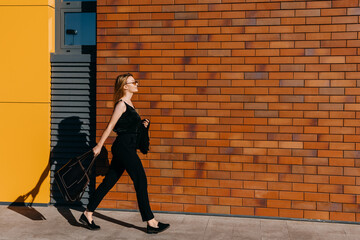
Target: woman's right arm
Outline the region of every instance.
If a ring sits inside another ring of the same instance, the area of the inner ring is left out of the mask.
[[[121,116],[126,110],[126,107],[124,102],[122,101],[120,101],[116,106],[107,127],[104,131],[98,143],[93,149],[93,150],[95,157],[100,154],[102,147],[113,129],[118,120]]]

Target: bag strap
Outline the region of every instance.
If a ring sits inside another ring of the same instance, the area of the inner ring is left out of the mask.
[[[91,161],[87,169],[86,170],[86,174],[89,175],[90,175],[90,172],[94,164],[96,157],[94,156]]]
[[[75,158],[79,161],[82,161],[87,158],[87,157],[93,153],[92,149],[86,152],[80,156],[79,156]]]
[[[93,154],[93,150],[92,149],[87,152],[76,158],[80,163],[88,157]],[[85,169],[86,174],[89,175],[89,173],[91,169],[94,164],[96,157],[94,156],[91,161],[87,169]],[[81,165],[83,165],[82,163]]]

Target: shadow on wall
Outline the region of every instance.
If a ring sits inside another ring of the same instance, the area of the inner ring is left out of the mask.
[[[8,208],[32,220],[46,220],[46,218],[32,206],[42,184],[49,174],[51,168],[52,176],[57,171],[71,159],[84,153],[90,150],[95,143],[91,143],[88,139],[86,134],[81,132],[83,123],[81,122],[79,117],[68,117],[61,121],[58,126],[57,145],[51,150],[50,159],[34,188],[25,194],[19,196]],[[101,154],[96,158],[95,165],[96,173],[93,168],[91,176],[91,181],[88,188],[87,197],[95,188],[95,176],[101,175],[105,175],[109,167],[108,154],[105,148],[103,148]],[[66,201],[61,194],[56,183],[52,180],[51,189],[51,202],[57,207],[60,205],[82,206],[84,203],[80,201],[72,203]],[[70,218],[71,225],[75,225],[75,221],[69,208],[62,208],[59,212],[63,217],[69,220]],[[31,202],[28,201],[31,195]]]
[[[49,174],[50,170],[50,161],[49,161],[43,172],[40,177],[38,182],[33,189],[32,189],[27,193],[18,197],[12,204],[10,204],[8,208],[32,220],[46,220],[46,218],[39,212],[34,208],[32,206],[35,199],[38,194],[40,188],[42,184]],[[31,196],[31,200],[30,202],[26,202],[26,201],[29,197],[30,196]]]
[[[83,154],[91,149],[89,141],[86,133],[82,132],[82,127],[83,123],[79,117],[74,116],[63,119],[58,125],[56,138],[51,141],[57,144],[52,148],[50,160],[52,176],[57,171],[61,168],[71,159]],[[71,203],[65,201],[56,183],[52,177],[51,190],[51,202],[55,205],[67,205]],[[82,202],[78,201],[70,204],[77,205],[82,205]],[[85,162],[84,164],[89,164]]]
[[[51,169],[52,175],[66,164],[70,159],[79,156],[88,151],[96,144],[95,141],[91,141],[88,136],[91,135],[81,132],[83,129],[83,122],[76,116],[63,119],[59,124],[58,128],[57,143],[51,153]],[[82,208],[83,204],[87,204],[88,196],[95,190],[95,177],[101,175],[105,175],[109,167],[108,154],[105,148],[103,148],[101,154],[96,158],[94,166],[90,174],[90,178],[91,180],[87,190],[80,201],[76,202],[67,202],[62,195],[55,181],[52,182],[51,189],[51,200],[61,215],[68,220],[69,224],[75,226],[79,226],[79,223],[78,223],[69,208]],[[90,161],[88,162],[83,162],[85,168],[88,168]]]

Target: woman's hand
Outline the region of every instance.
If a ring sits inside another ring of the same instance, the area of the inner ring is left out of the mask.
[[[150,121],[148,120],[150,119],[144,119],[143,122],[144,127],[147,128],[148,126]]]
[[[94,157],[96,157],[100,154],[102,147],[98,145],[97,145],[92,149],[94,153]]]

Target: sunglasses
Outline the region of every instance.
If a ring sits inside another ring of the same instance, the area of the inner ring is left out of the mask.
[[[139,82],[135,80],[136,81],[127,83],[125,84],[129,84],[138,85],[139,83]]]

